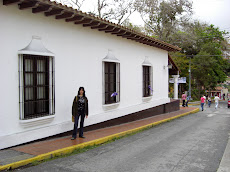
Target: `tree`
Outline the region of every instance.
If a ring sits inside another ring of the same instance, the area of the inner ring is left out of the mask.
[[[173,34],[177,32],[180,28],[180,26],[183,22],[188,21],[191,16],[192,12],[192,3],[191,3],[187,0],[167,0],[169,1],[161,0],[137,0],[138,11],[141,13],[142,18],[145,23],[146,28],[148,33],[152,30],[152,35],[156,34],[158,39],[159,39],[170,43],[172,38],[171,38]]]
[[[222,48],[222,43],[224,40],[224,35],[226,34],[224,31],[220,31],[219,28],[214,27],[214,25],[210,25],[210,26],[204,28],[200,30],[197,30],[198,39],[197,40],[197,52],[198,52],[195,56],[193,60],[193,76],[196,80],[198,89],[201,90],[201,89],[208,90],[214,89],[217,85],[218,83],[222,83],[226,80],[228,71],[230,70],[230,65],[228,61],[227,60],[223,58],[222,54],[223,46]]]
[[[87,12],[89,13],[99,17],[100,18],[109,20],[114,22],[118,24],[121,24],[130,17],[130,15],[134,13],[137,10],[134,4],[135,4],[135,0],[90,0],[91,3],[95,3],[94,9]],[[88,1],[89,3],[89,0],[54,0],[56,1],[66,5],[71,6],[79,10],[82,10],[82,6]]]
[[[181,30],[177,32],[172,35],[173,41],[175,41],[175,44],[182,48],[182,54],[172,53],[172,57],[181,69],[181,76],[188,77],[188,65],[185,65],[185,63],[188,63],[186,56],[191,57],[192,78],[192,82],[193,90],[197,90],[197,98],[206,90],[211,90],[215,88],[219,83],[223,83],[226,79],[227,76],[230,72],[230,65],[228,60],[224,59],[222,53],[225,48],[224,43],[225,41],[224,36],[226,33],[218,28],[213,25],[209,25],[195,21],[192,23],[188,23],[181,28]]]
[[[141,26],[135,25],[130,22],[128,18],[127,20],[125,20],[122,24],[123,26],[136,31],[142,33],[140,32],[145,33],[145,28]]]

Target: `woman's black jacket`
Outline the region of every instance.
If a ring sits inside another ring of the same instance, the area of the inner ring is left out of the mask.
[[[78,96],[75,96],[74,101],[73,99],[72,112],[72,116],[75,116],[73,117],[78,116],[78,105],[79,101],[78,100]],[[83,97],[85,100],[85,109],[84,107],[85,111],[85,115],[89,116],[88,115],[88,101],[87,97]]]

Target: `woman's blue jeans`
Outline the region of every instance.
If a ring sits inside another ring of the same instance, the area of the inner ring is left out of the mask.
[[[85,115],[85,111],[79,111],[78,114],[78,116],[75,116],[75,119],[73,132],[72,137],[75,138],[76,138],[77,134],[78,125],[79,117],[81,118],[80,122],[80,126],[79,135],[80,137],[83,136],[83,130]]]
[[[201,103],[201,106],[203,112],[203,109],[204,103]]]
[[[208,101],[208,105],[210,108],[211,105],[211,101]]]

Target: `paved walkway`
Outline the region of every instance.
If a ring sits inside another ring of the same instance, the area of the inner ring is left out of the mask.
[[[124,133],[127,131],[134,130],[138,128],[162,121],[169,119],[173,119],[179,117],[184,114],[196,110],[196,107],[181,107],[179,111],[163,114],[128,123],[92,131],[84,132],[84,136],[87,138],[78,138],[75,140],[70,140],[71,135],[57,138],[52,138],[48,140],[31,143],[2,150],[0,152],[0,171],[6,168],[7,164],[9,168],[16,168],[27,163],[17,163],[20,161],[22,162],[27,159],[32,159],[37,160],[35,158],[45,154],[47,155],[51,152],[61,150],[79,145],[83,145],[86,143],[93,142],[101,138],[105,138],[118,133]],[[13,167],[9,164],[15,163],[19,165]]]

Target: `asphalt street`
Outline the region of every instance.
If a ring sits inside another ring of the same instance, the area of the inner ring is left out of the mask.
[[[211,108],[205,106],[205,110],[195,114],[189,115],[155,127],[137,134],[116,141],[96,148],[83,153],[46,162],[39,165],[15,171],[36,172],[59,172],[110,172],[216,172],[218,168],[227,143],[230,131],[230,109],[227,108],[227,102],[220,102],[220,108],[215,109],[213,103]]]

